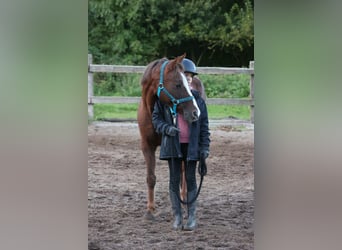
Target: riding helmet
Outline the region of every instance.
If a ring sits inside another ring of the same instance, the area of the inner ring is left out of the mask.
[[[184,68],[184,72],[186,73],[188,72],[194,74],[192,75],[196,75],[198,74],[197,71],[195,64],[190,59],[184,58],[182,61],[183,66]]]

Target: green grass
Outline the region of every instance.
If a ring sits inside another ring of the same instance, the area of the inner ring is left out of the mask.
[[[94,119],[99,120],[104,118],[111,119],[109,118],[122,119],[136,119],[137,113],[138,104],[94,104]],[[208,111],[209,119],[218,119],[227,118],[231,116],[235,117],[239,119],[246,120],[250,119],[250,111],[248,106],[219,105],[208,105]]]
[[[94,119],[97,120],[105,118],[128,119],[136,119],[137,117],[137,112],[138,104],[95,104],[94,107]]]
[[[243,120],[249,120],[250,118],[250,110],[249,106],[245,106],[225,105],[209,105],[207,106],[209,119],[220,119],[224,118],[233,117]]]

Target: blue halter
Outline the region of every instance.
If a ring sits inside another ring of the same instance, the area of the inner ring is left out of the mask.
[[[165,68],[169,61],[167,60],[162,64],[160,72],[160,79],[158,88],[157,93],[158,98],[159,98],[162,91],[167,95],[173,104],[173,106],[172,108],[170,107],[171,112],[174,117],[177,116],[177,110],[176,112],[177,106],[178,104],[189,101],[193,100],[194,98],[193,96],[189,96],[185,98],[178,99],[178,100],[173,97],[169,92],[163,85],[164,72]]]

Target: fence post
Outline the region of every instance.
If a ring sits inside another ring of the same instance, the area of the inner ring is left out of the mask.
[[[253,99],[253,104],[251,105],[250,106],[250,117],[251,123],[255,124],[254,123],[254,71],[253,72],[250,76],[251,77],[250,80],[250,97],[252,101]],[[254,70],[254,65],[254,61],[250,61],[249,66],[249,68]]]
[[[92,64],[92,55],[90,54],[88,54],[88,119],[89,119],[93,120],[94,116],[93,104],[92,100],[93,94],[93,73],[89,71],[90,67],[90,64]]]

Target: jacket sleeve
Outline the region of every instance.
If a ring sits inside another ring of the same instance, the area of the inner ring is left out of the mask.
[[[165,115],[165,111],[161,103],[157,100],[154,106],[154,109],[152,115],[152,121],[155,131],[159,134],[165,134],[166,130],[169,125],[166,121],[165,118],[164,113]]]
[[[209,151],[210,141],[209,123],[208,118],[207,106],[202,98],[199,98],[200,106],[201,115],[200,116],[200,126],[199,145],[199,150],[201,151],[205,150]]]

